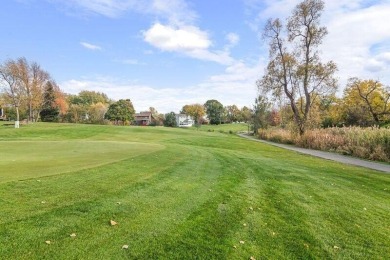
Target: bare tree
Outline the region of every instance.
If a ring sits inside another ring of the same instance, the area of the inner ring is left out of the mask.
[[[15,108],[16,112],[15,128],[19,128],[19,108],[22,101],[25,96],[25,90],[19,76],[20,74],[17,62],[9,60],[3,63],[5,64],[0,65],[0,83],[3,87],[5,96],[6,96]]]
[[[40,110],[42,106],[43,98],[44,86],[50,78],[49,74],[46,71],[42,70],[39,64],[33,61],[30,65],[24,56],[16,61],[18,69],[17,72],[17,76],[19,79],[22,86],[25,90],[26,95],[26,99],[29,113],[28,120],[30,122],[34,121],[34,114],[34,109],[37,113],[35,114],[39,115]]]
[[[42,69],[38,63],[34,62],[30,65],[31,83],[29,93],[27,93],[28,97],[29,111],[30,120],[34,120],[37,121],[38,117],[43,105],[44,99],[44,94],[45,86],[51,78],[48,72]]]
[[[321,14],[324,8],[324,2],[321,0],[305,0],[296,6],[285,29],[280,19],[269,20],[266,25],[263,37],[269,41],[269,54],[270,60],[265,71],[265,75],[257,83],[259,89],[261,93],[270,93],[276,98],[285,97],[289,102],[293,113],[295,124],[300,135],[304,134],[307,123],[310,119],[310,112],[315,100],[325,95],[333,93],[337,90],[337,81],[333,76],[337,69],[335,63],[331,61],[325,64],[320,61],[318,48],[327,33],[326,28],[319,25]]]

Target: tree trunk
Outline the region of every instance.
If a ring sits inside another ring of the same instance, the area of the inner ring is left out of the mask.
[[[29,104],[29,120],[27,121],[32,122],[33,122],[33,116],[32,103],[30,99]]]
[[[16,115],[15,128],[19,128],[19,110],[18,106],[14,107],[16,108]]]

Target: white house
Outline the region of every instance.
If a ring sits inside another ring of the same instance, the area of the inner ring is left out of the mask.
[[[176,114],[176,122],[178,127],[191,127],[195,123],[191,116],[189,116],[185,114]]]

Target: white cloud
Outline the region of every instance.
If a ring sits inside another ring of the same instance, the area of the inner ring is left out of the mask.
[[[124,13],[130,11],[157,16],[159,20],[163,20],[165,25],[159,22],[154,23],[149,29],[143,32],[144,41],[163,51],[178,52],[187,56],[198,59],[216,62],[222,64],[229,64],[234,60],[230,56],[228,49],[236,44],[240,40],[237,34],[229,34],[227,38],[229,42],[229,46],[223,50],[210,50],[212,43],[207,32],[202,30],[194,25],[197,15],[185,0],[65,0],[46,0],[56,2],[66,6],[72,10],[93,13],[113,18],[119,17]],[[99,47],[86,43],[82,43],[84,47],[91,49],[99,49],[93,47]]]
[[[86,48],[90,50],[101,50],[103,49],[99,46],[95,45],[85,42],[80,42],[81,45]]]
[[[171,88],[167,87],[161,88],[156,88],[139,84],[135,82],[119,82],[115,79],[104,77],[98,77],[91,79],[71,80],[60,83],[61,89],[68,93],[76,94],[83,90],[92,90],[106,93],[109,97],[117,100],[119,99],[130,98],[137,112],[145,110],[152,106],[156,108],[160,113],[179,112],[182,107],[187,104],[198,103],[202,104],[211,99],[218,99],[224,106],[234,104],[240,107],[252,105],[257,92],[255,83],[259,73],[263,68],[264,61],[260,60],[255,64],[248,65],[241,61],[236,62],[230,66],[228,66],[223,74],[215,75],[201,83],[190,86],[179,88]]]
[[[63,6],[67,7],[67,10],[73,12],[77,14],[97,14],[113,18],[117,17],[127,10],[136,8],[141,1],[135,0],[47,0],[47,1],[61,4]]]
[[[144,40],[155,47],[165,51],[177,51],[182,52],[191,51],[199,49],[206,49],[210,47],[211,43],[206,32],[202,31],[196,27],[192,26],[186,26],[181,28],[177,28],[170,26],[165,26],[159,23],[156,23],[148,30],[143,33],[144,36]]]
[[[230,48],[235,46],[239,43],[240,39],[239,35],[235,33],[228,33],[225,38],[228,42],[228,47]]]
[[[145,7],[143,11],[164,17],[168,20],[170,24],[175,25],[185,25],[192,24],[197,17],[197,14],[190,8],[185,0],[152,0],[150,4]]]
[[[337,64],[339,68],[338,76],[339,75],[342,88],[345,84],[348,77],[373,78],[381,81],[390,82],[390,64],[385,60],[390,50],[390,23],[383,22],[388,19],[390,11],[390,3],[377,5],[366,8],[358,9],[342,9],[336,14],[326,13],[328,17],[327,27],[329,32],[324,41],[322,49],[324,58],[334,60]]]
[[[349,77],[371,78],[379,80],[386,84],[390,84],[390,23],[386,22],[390,13],[390,1],[344,0],[339,0],[337,1],[325,1],[325,9],[321,20],[323,25],[327,27],[329,33],[325,38],[321,47],[321,56],[323,61],[334,60],[338,66],[339,70],[336,75],[340,80],[340,91],[343,89]],[[270,18],[279,18],[284,22],[296,5],[302,1],[298,0],[245,0],[248,7],[248,12],[253,18],[248,23],[250,27],[258,32],[262,32],[264,22]],[[265,56],[269,46],[263,49]],[[256,15],[252,12],[256,9]]]
[[[142,62],[138,61],[140,60],[134,59],[121,59],[123,60],[118,59],[116,60],[112,60],[115,62],[121,63],[127,65],[146,65],[146,63]]]
[[[207,33],[207,32],[201,30],[197,27],[191,25],[181,26],[177,26],[163,25],[159,23],[155,23],[149,30],[143,32],[144,40],[153,46],[163,51],[178,52],[190,57],[202,60],[212,61],[223,64],[230,64],[233,60],[226,51],[212,51],[208,49],[213,45]]]
[[[155,15],[166,18],[170,22],[175,24],[192,22],[197,17],[196,13],[192,11],[184,0],[47,0],[47,1],[61,4],[61,5],[66,7],[68,11],[72,11],[74,13],[83,15],[86,14],[96,14],[112,18],[116,18],[129,11],[134,11],[139,13]]]

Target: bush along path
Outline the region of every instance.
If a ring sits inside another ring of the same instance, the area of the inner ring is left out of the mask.
[[[276,143],[259,139],[244,133],[237,134],[241,137],[268,144],[282,148],[313,156],[329,160],[331,160],[347,164],[363,167],[380,171],[389,174],[390,172],[390,165],[382,163],[374,162],[340,154],[309,149],[297,147],[296,146]]]

